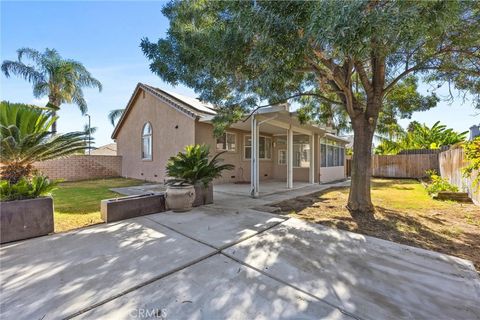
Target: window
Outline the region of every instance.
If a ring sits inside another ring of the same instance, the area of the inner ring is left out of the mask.
[[[142,134],[142,159],[145,160],[151,160],[152,158],[152,129],[151,125],[148,121],[143,127]]]
[[[321,144],[321,167],[325,167],[344,166],[345,148],[341,146],[335,141],[327,139],[322,139]]]
[[[310,145],[309,136],[303,135],[294,135],[293,140],[293,167],[308,168],[310,165]]]
[[[217,150],[223,150],[232,151],[232,152],[236,151],[236,134],[234,133],[225,132],[222,137],[217,138],[216,142],[216,146]]]
[[[285,165],[287,162],[287,151],[284,149],[282,149],[278,151],[278,164],[283,165]]]
[[[311,156],[310,151],[310,145],[309,136],[303,135],[295,135],[293,138],[293,167],[306,168],[310,167],[310,160]],[[278,160],[278,164],[287,164],[287,160],[288,154],[286,149],[281,149],[283,150],[279,150]],[[277,143],[280,145],[286,145],[286,140],[283,138],[277,138]]]
[[[263,160],[267,159],[271,159],[272,145],[272,139],[268,137],[263,136],[259,136],[259,159]],[[244,147],[244,158],[247,159],[251,159],[251,151],[252,145],[251,136],[247,135],[245,136]]]

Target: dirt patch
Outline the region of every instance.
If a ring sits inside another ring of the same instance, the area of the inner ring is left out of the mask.
[[[353,218],[345,207],[348,197],[349,188],[337,188],[273,204],[281,210],[280,214],[292,216],[328,226],[363,234],[399,243],[436,251],[471,260],[480,271],[480,208],[472,204],[439,201],[433,200],[429,197],[421,184],[413,180],[374,180],[372,187],[372,198],[376,208],[374,219],[359,217]]]

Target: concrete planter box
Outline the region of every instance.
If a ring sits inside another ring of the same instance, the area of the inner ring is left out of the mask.
[[[203,205],[208,204],[212,204],[213,202],[213,184],[211,183],[206,187],[202,184],[197,184],[194,186],[196,195],[195,198],[193,205],[194,207]]]
[[[41,198],[2,202],[0,204],[0,243],[4,243],[36,237],[43,236],[54,232],[53,207],[53,199],[50,197],[43,197]]]
[[[435,200],[447,200],[460,202],[467,203],[472,203],[472,201],[467,192],[456,192],[440,191],[442,192],[438,192],[437,196],[434,197]]]
[[[144,195],[139,195],[103,200],[101,202],[101,217],[107,223],[141,216],[166,211],[165,206],[165,199],[164,194],[146,194]]]

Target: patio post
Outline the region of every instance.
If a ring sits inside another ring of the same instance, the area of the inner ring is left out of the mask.
[[[293,186],[293,131],[291,125],[287,131],[287,188],[292,190]]]
[[[315,146],[315,136],[313,132],[310,136],[310,157],[309,176],[309,182],[310,184],[314,184],[315,182],[315,154],[314,150]]]
[[[257,120],[255,114],[251,116],[251,197],[258,197],[258,141],[257,132],[258,134],[257,125]]]

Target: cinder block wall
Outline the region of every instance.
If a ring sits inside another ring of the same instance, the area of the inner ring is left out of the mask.
[[[64,158],[34,163],[35,168],[42,172],[52,179],[63,179],[67,181],[73,181],[121,176],[122,170],[122,156],[87,155],[77,155]]]

